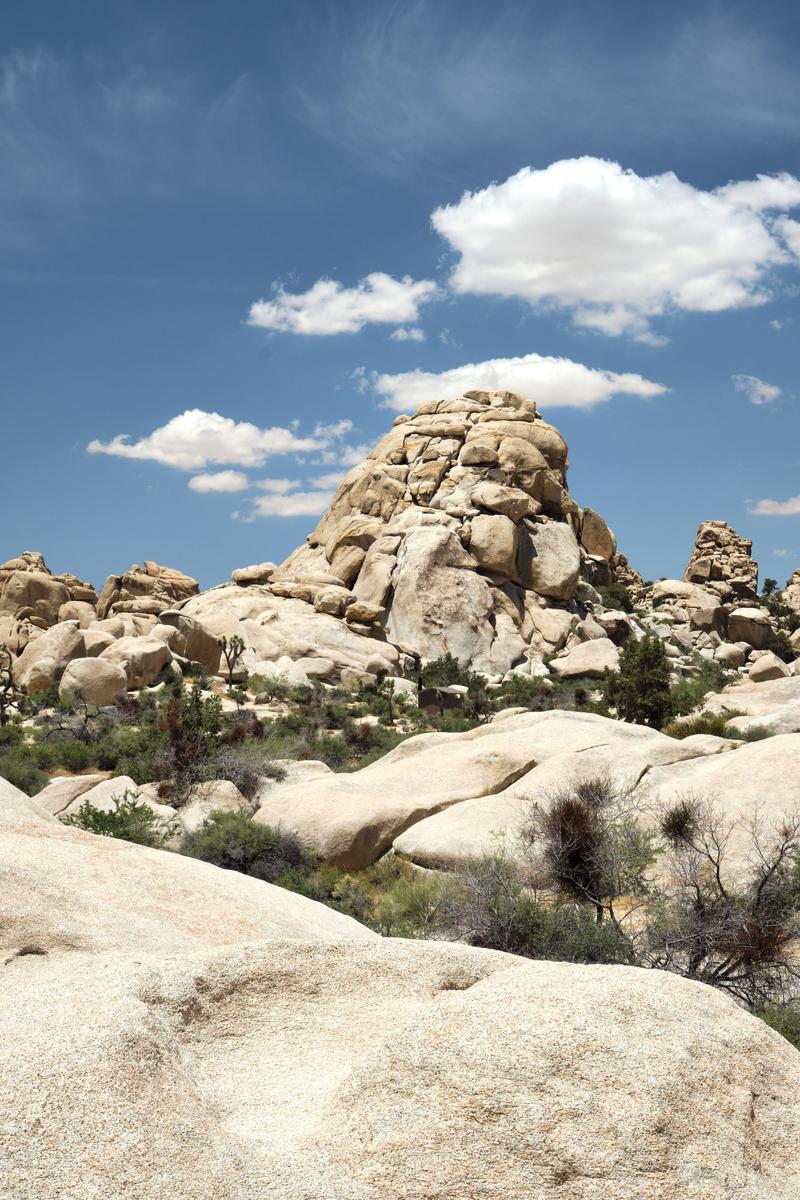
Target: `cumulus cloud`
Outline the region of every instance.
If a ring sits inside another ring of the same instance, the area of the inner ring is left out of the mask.
[[[239,519],[251,521],[261,517],[276,516],[280,517],[311,516],[323,513],[333,497],[333,491],[321,489],[301,491],[280,495],[270,495],[257,498],[247,516]]]
[[[776,516],[787,516],[800,515],[800,494],[789,498],[783,502],[767,498],[761,500],[750,506],[750,512],[755,515]]]
[[[652,319],[671,311],[714,312],[766,303],[776,268],[794,263],[800,244],[800,224],[775,214],[800,205],[800,180],[787,174],[734,183],[708,192],[681,181],[673,172],[643,178],[613,162],[584,157],[555,162],[542,170],[526,167],[503,182],[463,196],[457,203],[434,210],[432,224],[459,256],[450,281],[454,292],[512,297],[568,311],[575,325],[656,344],[665,340],[651,329]]]
[[[454,398],[469,390],[510,390],[529,396],[543,408],[562,407],[589,408],[616,395],[631,395],[643,398],[651,398],[664,394],[668,389],[637,374],[622,374],[591,368],[568,359],[529,354],[521,357],[495,359],[466,365],[437,374],[419,370],[398,374],[375,374],[372,379],[375,392],[384,399],[387,407],[402,412],[413,412],[424,400]]]
[[[342,471],[333,471],[314,478],[311,481],[316,489],[337,489],[343,477]]]
[[[295,452],[304,453],[322,450],[325,445],[325,437],[299,437],[291,430],[282,427],[260,428],[250,422],[238,422],[214,412],[193,409],[186,411],[137,441],[130,441],[130,434],[119,434],[107,442],[92,440],[87,447],[88,452],[105,454],[123,458],[152,461],[181,470],[198,471],[210,465],[234,465],[244,467],[260,467],[269,456]]]
[[[271,300],[260,300],[251,306],[248,320],[250,325],[270,330],[309,335],[327,335],[358,332],[370,323],[413,324],[418,320],[419,307],[438,293],[438,287],[433,281],[416,281],[407,275],[398,280],[382,272],[375,272],[368,275],[352,288],[343,287],[338,281],[321,278],[305,293],[293,294],[278,286]]]
[[[298,488],[301,486],[301,481],[283,478],[266,478],[255,481],[255,485],[258,489],[275,494],[285,494]]]
[[[200,493],[234,493],[246,490],[250,487],[250,480],[243,472],[232,470],[195,475],[190,479],[188,485],[191,490]]]
[[[767,405],[778,399],[784,394],[779,386],[770,384],[753,375],[737,374],[731,377],[735,388],[749,399],[751,403],[757,406]]]
[[[390,334],[389,340],[401,342],[410,341],[419,343],[425,341],[425,335],[423,330],[418,327],[399,327]]]

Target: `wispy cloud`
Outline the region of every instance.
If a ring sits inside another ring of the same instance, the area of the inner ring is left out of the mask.
[[[779,386],[771,384],[753,375],[737,374],[731,377],[736,390],[746,396],[753,405],[760,406],[769,405],[783,396],[783,390]]]
[[[513,358],[501,358],[469,364],[439,373],[418,370],[397,374],[374,374],[371,379],[375,392],[389,408],[402,412],[413,412],[424,400],[457,397],[470,389],[511,390],[531,397],[543,408],[565,407],[590,408],[615,396],[630,395],[642,398],[654,398],[669,391],[665,386],[631,373],[622,374],[592,368],[568,359],[532,354]]]
[[[782,558],[795,558],[795,551],[787,548],[776,548],[772,550],[772,556]]]
[[[753,515],[768,516],[789,516],[800,515],[800,495],[791,497],[784,501],[778,501],[768,498],[763,499],[751,504],[749,510]]]
[[[190,478],[188,485],[191,490],[200,493],[234,493],[247,490],[250,485],[249,479],[243,472],[231,470],[200,474]]]

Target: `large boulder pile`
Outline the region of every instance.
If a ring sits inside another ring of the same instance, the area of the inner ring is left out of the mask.
[[[781,594],[781,601],[800,615],[800,569],[797,569],[787,581],[786,585]]]
[[[581,510],[567,491],[567,446],[559,432],[540,417],[532,400],[507,392],[467,392],[461,399],[423,404],[413,416],[401,416],[368,457],[345,476],[330,506],[307,541],[279,567],[267,563],[235,571],[232,583],[188,602],[182,610],[200,618],[219,634],[239,632],[247,644],[249,664],[256,669],[308,657],[311,644],[332,664],[331,671],[389,669],[408,659],[432,660],[447,652],[488,675],[501,676],[513,668],[526,672],[546,654],[571,649],[586,638],[578,627],[587,614],[586,599],[599,599],[592,585],[612,582],[616,542],[604,519],[591,509]]]
[[[683,577],[685,581],[698,585],[718,595],[721,601],[754,601],[757,595],[758,565],[752,558],[752,541],[743,538],[723,520],[706,520],[699,527],[692,552]]]
[[[177,570],[146,560],[142,567],[135,563],[121,576],[112,575],[108,577],[97,601],[97,615],[101,619],[123,613],[132,613],[158,616],[166,610],[198,593],[199,589],[197,581]]]
[[[800,1057],[786,1040],[717,991],[657,971],[539,962],[448,943],[378,938],[348,918],[293,893],[191,859],[65,828],[28,798],[0,780],[0,867],[4,883],[4,917],[0,930],[3,982],[0,1049],[0,1141],[4,1194],[41,1200],[134,1195],[140,1200],[243,1200],[271,1193],[286,1200],[383,1200],[388,1197],[484,1197],[488,1200],[668,1200],[726,1200],[731,1196],[793,1200],[800,1189]]]

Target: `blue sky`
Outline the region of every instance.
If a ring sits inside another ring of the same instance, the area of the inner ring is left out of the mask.
[[[245,563],[283,558],[310,530],[336,479],[414,399],[482,382],[523,383],[570,444],[572,494],[607,516],[629,558],[648,577],[681,573],[700,520],[723,517],[754,541],[763,574],[783,578],[800,563],[800,384],[798,338],[800,327],[800,11],[792,0],[713,4],[575,0],[571,3],[323,0],[135,3],[33,2],[8,6],[0,33],[0,392],[4,452],[0,559],[39,548],[54,570],[71,570],[96,582],[144,557],[180,567],[210,585]]]

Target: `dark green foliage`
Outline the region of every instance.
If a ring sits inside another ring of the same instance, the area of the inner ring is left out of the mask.
[[[771,634],[766,644],[765,649],[770,651],[785,663],[792,663],[795,658],[795,652],[789,637],[785,631],[781,630]]]
[[[0,776],[16,787],[30,796],[34,796],[47,785],[49,778],[47,774],[38,767],[27,749],[23,744],[0,747]]]
[[[632,614],[634,607],[633,600],[627,587],[618,580],[609,585],[598,587],[597,590],[600,595],[604,607]]]
[[[790,634],[800,628],[800,614],[783,602],[779,594],[766,594],[762,595],[762,602],[772,617],[776,618]]]
[[[778,585],[777,580],[770,578],[764,580],[762,592],[763,597],[766,598],[770,597],[777,589]]]
[[[779,1033],[797,1049],[800,1049],[800,1010],[795,1004],[784,1003],[771,1005],[756,1011],[756,1015],[762,1018],[768,1025]]]
[[[687,679],[676,685],[671,691],[672,715],[681,716],[689,714],[700,704],[707,693],[720,691],[735,677],[719,663],[705,659],[698,659],[699,673],[691,679]]]
[[[246,813],[215,811],[194,834],[188,836],[182,848],[183,853],[229,870],[234,870],[268,882],[274,882],[288,871],[299,871],[303,875],[310,873],[312,865],[296,838],[255,822]]]
[[[485,688],[485,681],[483,676],[464,667],[449,651],[445,654],[423,666],[418,672],[412,672],[409,676],[417,681],[420,687],[443,687],[456,684],[467,687],[471,693],[481,693]]]
[[[618,717],[624,721],[646,725],[659,729],[676,711],[670,692],[670,667],[663,643],[657,636],[649,635],[639,642],[629,641],[621,650],[618,672],[608,672],[603,682],[603,693],[606,703],[616,710]]]
[[[147,804],[140,801],[138,792],[125,790],[121,796],[111,798],[114,808],[110,811],[104,811],[92,805],[87,799],[75,814],[62,818],[64,824],[76,827],[101,836],[111,837],[154,848],[161,848],[175,834],[175,824],[163,821]]]
[[[726,729],[726,723],[734,717],[740,714],[737,710],[723,713],[703,713],[694,717],[672,721],[661,730],[668,736],[678,739],[682,739],[698,734],[705,734],[728,738],[737,738],[739,735]]]

